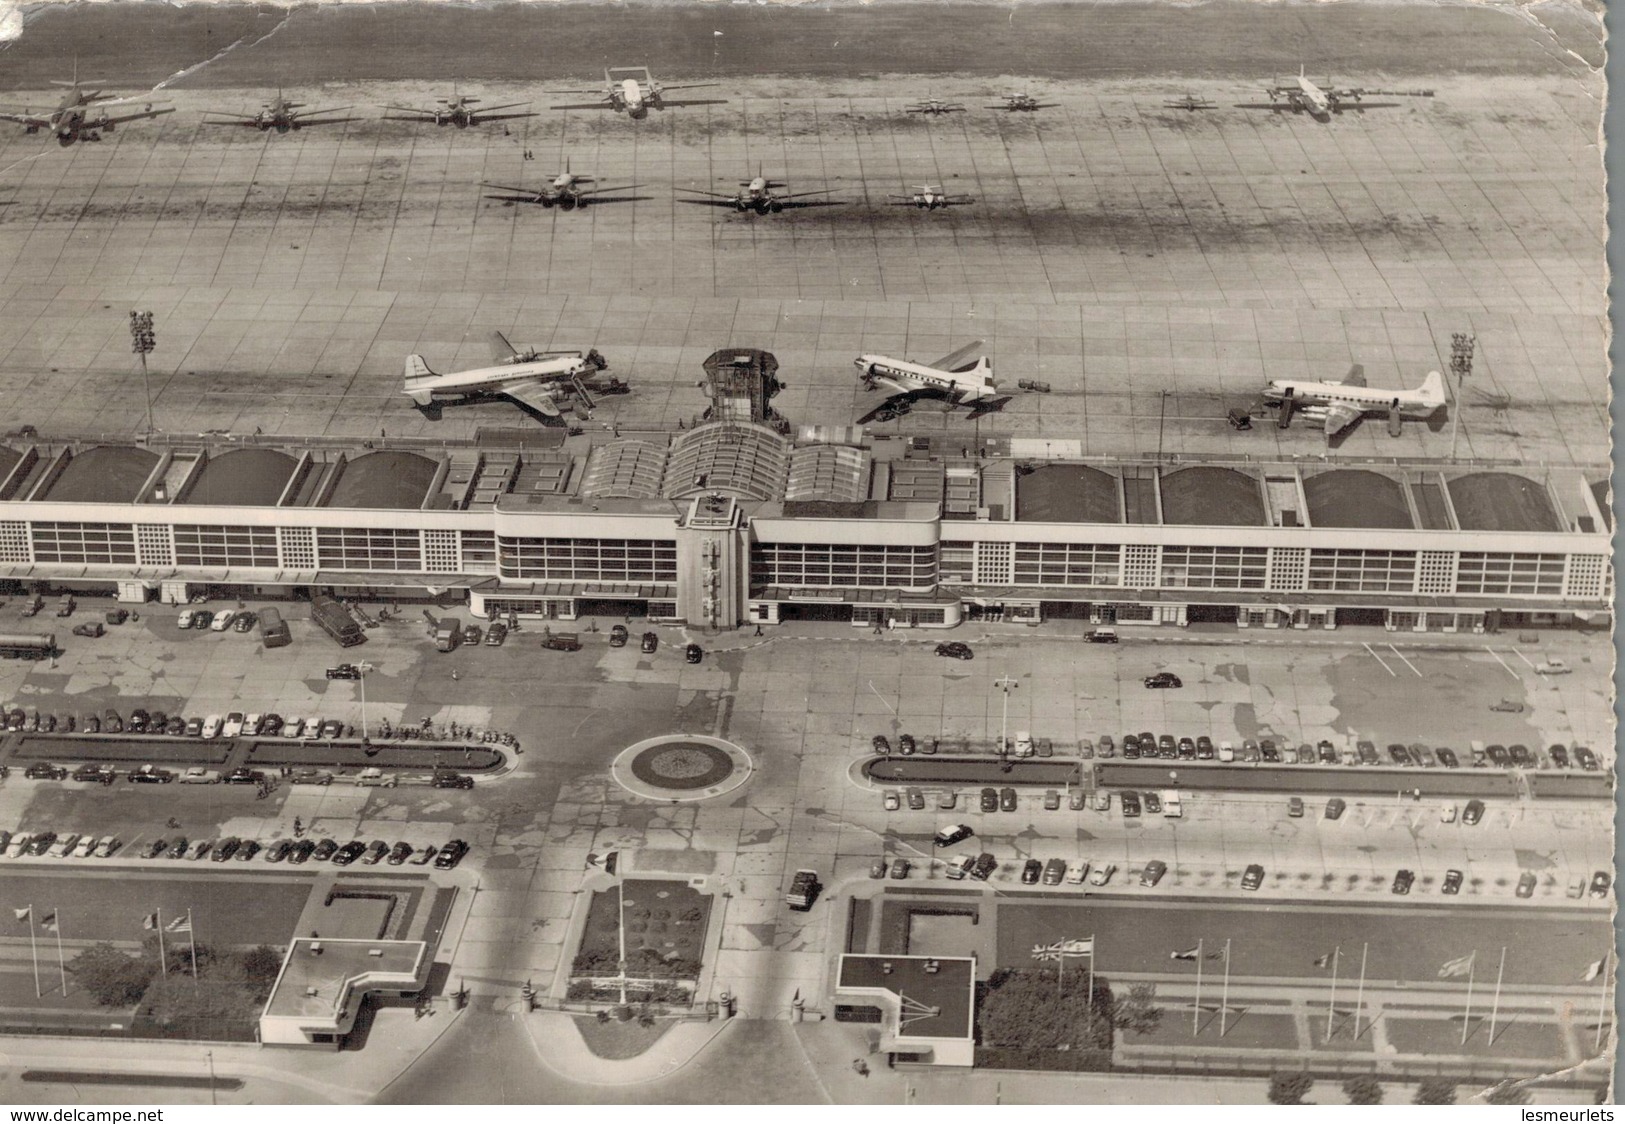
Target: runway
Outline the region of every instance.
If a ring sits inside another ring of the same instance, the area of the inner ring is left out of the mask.
[[[422,419],[398,392],[404,355],[418,351],[438,370],[485,363],[490,328],[538,348],[598,347],[635,393],[602,401],[592,424],[666,428],[699,412],[699,360],[728,344],[773,350],[789,387],[775,405],[795,422],[846,424],[871,409],[849,365],[859,351],[932,358],[984,338],[1001,382],[1043,379],[1054,392],[1020,397],[979,423],[925,409],[880,429],[1037,437],[1092,455],[1161,451],[1319,457],[1326,442],[1310,428],[1232,434],[1223,417],[1273,376],[1337,377],[1358,361],[1373,385],[1411,386],[1447,363],[1452,332],[1478,336],[1459,452],[1528,461],[1601,462],[1607,455],[1601,169],[1595,141],[1600,80],[1546,32],[1492,13],[1357,6],[1255,13],[1195,39],[1223,4],[1169,13],[1127,5],[1091,8],[1073,56],[1034,48],[1057,37],[1053,23],[992,33],[985,8],[954,8],[916,38],[922,76],[876,76],[885,54],[812,51],[807,11],[721,28],[708,62],[682,34],[657,51],[650,37],[673,13],[631,22],[512,8],[506,25],[481,12],[456,36],[416,8],[318,13],[276,23],[242,10],[154,16],[177,25],[124,68],[133,81],[154,82],[239,43],[166,89],[179,112],[70,149],[0,129],[0,376],[27,403],[16,419],[48,432],[130,434],[142,424],[136,401],[125,313],[150,308],[158,321],[153,383],[159,428],[305,435],[467,437],[480,427],[536,424],[500,402]],[[1346,73],[1437,93],[1328,123],[1228,108],[1256,98],[1290,43],[1312,41]],[[638,123],[610,113],[547,111],[554,82],[575,83],[634,54],[668,80],[721,79],[729,105],[669,111]],[[449,92],[446,68],[468,59],[488,101],[535,100],[538,117],[463,131],[376,120],[380,103],[423,104]],[[200,125],[201,111],[252,112],[280,69],[297,101],[357,106],[355,123],[282,135]],[[634,200],[567,213],[482,199],[479,181],[534,186],[568,162],[608,184],[639,184]],[[827,186],[841,206],[759,217],[682,204],[675,186],[727,190],[760,169],[803,191]],[[1398,439],[1367,423],[1336,450],[1348,456],[1445,456],[1451,443],[1445,426],[1408,425]],[[106,34],[107,10],[39,17],[9,53],[18,82],[45,69],[36,56],[75,19]],[[929,182],[973,196],[974,204],[931,214],[889,205],[885,195]],[[1421,45],[1452,32],[1479,37],[1451,60],[1469,72],[1428,72]],[[547,59],[488,49],[496,25],[517,45],[539,29],[557,33]],[[927,120],[901,111],[926,91],[966,101],[972,112]],[[1059,105],[1030,116],[980,108],[1017,86]],[[1163,100],[1189,91],[1220,103],[1212,114],[1163,109]],[[300,53],[313,39],[350,46],[349,66]],[[975,30],[987,40],[981,65],[963,64],[962,40]],[[420,66],[424,36],[454,45],[435,66]],[[356,55],[369,19],[380,50]],[[747,61],[785,73],[738,78]]]

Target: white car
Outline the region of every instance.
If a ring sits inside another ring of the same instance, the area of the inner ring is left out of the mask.
[[[298,739],[302,734],[304,727],[304,719],[297,716],[287,719],[281,731],[282,736],[289,739]]]
[[[201,732],[201,736],[206,739],[212,739],[220,736],[224,721],[220,715],[209,715],[205,720]]]
[[[221,732],[222,737],[233,738],[241,735],[243,731],[244,717],[240,712],[232,712],[226,716]]]
[[[891,790],[884,794],[883,804],[886,811],[897,811],[900,807],[900,798],[898,792]]]
[[[47,852],[48,857],[59,858],[67,857],[73,850],[81,837],[75,833],[69,833],[59,837]]]
[[[72,857],[82,858],[91,856],[94,851],[97,841],[95,837],[88,835],[84,835],[73,849]]]
[[[1087,860],[1070,864],[1067,871],[1065,881],[1070,884],[1083,884],[1091,867]]]
[[[1457,818],[1457,806],[1451,802],[1446,802],[1441,806],[1440,815],[1440,822],[1446,824],[1455,822]]]
[[[177,779],[181,784],[209,784],[220,783],[218,774],[201,766],[188,767]]]
[[[177,619],[177,626],[181,629],[191,629],[193,625],[194,614],[190,608],[184,608],[180,610]]]
[[[1034,753],[1034,746],[1031,734],[1027,731],[1017,731],[1014,742],[1014,756],[1018,758],[1025,758],[1032,757]]]
[[[191,844],[186,853],[186,859],[193,861],[202,859],[211,847],[211,841],[205,840],[199,840]]]
[[[322,724],[322,719],[318,716],[313,716],[305,719],[305,729],[304,738],[308,740],[313,740],[319,738]]]
[[[94,852],[96,858],[108,858],[120,848],[122,842],[115,836],[109,835],[101,838],[96,844]]]
[[[1089,880],[1092,885],[1103,886],[1109,883],[1117,868],[1115,864],[1108,863],[1100,866],[1095,869]]]
[[[229,629],[236,615],[236,610],[222,609],[214,614],[210,626],[213,631],[222,632]]]
[[[1571,673],[1572,669],[1559,659],[1548,659],[1535,666],[1536,674],[1547,675],[1562,675]]]
[[[259,735],[263,722],[263,716],[258,713],[251,713],[244,719],[241,731],[243,735],[252,737]]]
[[[33,837],[33,833],[21,832],[14,836],[5,851],[5,857],[10,858],[21,857],[31,844]]]

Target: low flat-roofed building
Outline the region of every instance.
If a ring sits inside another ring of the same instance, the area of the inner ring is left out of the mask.
[[[904,1061],[941,1066],[970,1066],[974,1064],[976,962],[974,957],[845,954],[841,957],[834,998],[837,1005],[879,1009],[881,1031],[880,1048]]]
[[[417,994],[426,985],[432,963],[427,942],[417,940],[299,938],[293,941],[260,1018],[260,1041],[267,1045],[322,1046],[338,1050],[368,996],[408,997]]]

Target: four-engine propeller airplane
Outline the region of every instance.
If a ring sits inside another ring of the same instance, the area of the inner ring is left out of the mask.
[[[283,134],[309,126],[338,124],[358,120],[354,118],[330,118],[321,115],[341,112],[354,108],[350,106],[325,108],[304,112],[306,104],[287,100],[279,85],[276,96],[263,104],[260,110],[250,115],[207,113],[204,123],[214,125],[233,125],[256,128],[263,132],[273,130]]]
[[[1432,89],[1421,89],[1408,91],[1333,87],[1329,80],[1322,86],[1307,78],[1304,68],[1300,66],[1300,74],[1295,79],[1265,88],[1269,102],[1238,104],[1236,108],[1305,114],[1320,122],[1329,122],[1332,116],[1348,112],[1362,112],[1373,109],[1398,107],[1398,102],[1367,102],[1365,97],[1434,97]]]
[[[405,362],[403,391],[419,409],[428,410],[440,402],[476,401],[493,397],[505,397],[526,410],[556,418],[571,399],[578,399],[589,411],[594,406],[584,382],[608,368],[607,362],[596,350],[555,352],[517,351],[500,331],[492,331],[489,341],[495,366],[441,374],[431,370],[420,354],[409,355]]]
[[[927,184],[917,185],[912,194],[887,194],[889,205],[908,206],[929,210],[974,203],[974,197],[963,194],[947,194],[939,186]]]
[[[159,103],[150,98],[122,97],[96,89],[86,91],[81,87],[94,80],[79,80],[76,66],[71,80],[52,80],[51,85],[65,88],[66,92],[54,111],[36,113],[27,109],[17,112],[0,112],[0,119],[23,124],[25,133],[34,134],[48,128],[60,144],[65,147],[80,141],[100,141],[102,132],[113,133],[119,124],[151,118],[175,112],[174,107],[157,108]],[[109,108],[138,105],[142,108],[119,114],[108,113]]]
[[[458,128],[466,128],[488,122],[536,116],[534,112],[507,113],[502,111],[527,106],[529,102],[513,103],[479,108],[480,98],[455,93],[451,98],[440,97],[435,108],[427,108],[391,105],[386,106],[385,120],[431,121],[438,126],[452,125]]]
[[[915,400],[925,397],[942,399],[955,406],[970,406],[972,418],[1001,409],[1012,397],[999,395],[989,359],[978,353],[984,341],[976,340],[929,364],[922,364],[875,354],[860,355],[853,363],[866,390],[884,389],[889,391],[885,401],[860,420],[866,422],[883,414],[892,416],[907,409]]]
[[[929,115],[940,115],[957,112],[966,112],[966,106],[962,103],[944,101],[931,96],[919,101],[905,106],[905,112]]]
[[[642,185],[632,184],[610,187],[583,187],[595,183],[594,177],[578,175],[570,171],[568,158],[565,170],[553,178],[547,186],[539,188],[514,187],[483,182],[479,186],[506,194],[487,194],[486,198],[511,203],[538,204],[545,208],[556,206],[566,211],[592,204],[632,201],[632,197],[613,197],[604,193],[634,190]]]
[[[1053,108],[1058,107],[1060,103],[1043,103],[1029,93],[1024,92],[999,95],[1004,99],[1004,105],[989,105],[984,108],[1021,112],[1031,112],[1046,108]]]
[[[814,200],[809,197],[831,194],[834,188],[781,194],[780,189],[788,188],[788,183],[767,178],[759,167],[757,175],[748,181],[739,181],[740,191],[730,194],[683,187],[675,189],[711,197],[706,199],[686,199],[678,201],[693,204],[732,208],[742,213],[753,211],[758,214],[778,213],[787,208],[841,205],[838,201]]]
[[[626,113],[633,121],[646,118],[650,109],[662,110],[677,107],[727,104],[726,99],[672,100],[665,97],[666,91],[712,87],[720,83],[693,83],[665,86],[655,81],[646,66],[605,68],[605,86],[600,90],[564,90],[552,92],[571,94],[597,94],[601,99],[596,102],[553,105],[554,110],[607,109]]]
[[[1368,413],[1386,413],[1389,435],[1399,437],[1403,419],[1428,419],[1445,404],[1446,398],[1442,375],[1437,371],[1430,372],[1416,391],[1367,387],[1362,365],[1354,364],[1343,381],[1303,381],[1275,379],[1268,382],[1263,392],[1264,404],[1278,408],[1277,422],[1280,429],[1288,428],[1294,416],[1299,415],[1323,425],[1328,442]]]

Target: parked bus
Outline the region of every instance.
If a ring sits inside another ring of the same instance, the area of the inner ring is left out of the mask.
[[[362,643],[365,639],[362,629],[347,609],[333,598],[325,595],[316,595],[311,602],[311,619],[341,645],[347,647]]]
[[[57,652],[54,634],[20,634],[6,633],[0,635],[0,658],[35,660],[49,658]]]
[[[282,619],[278,610],[269,606],[258,610],[258,621],[263,644],[267,649],[288,645],[291,641],[291,635],[287,625]]]

